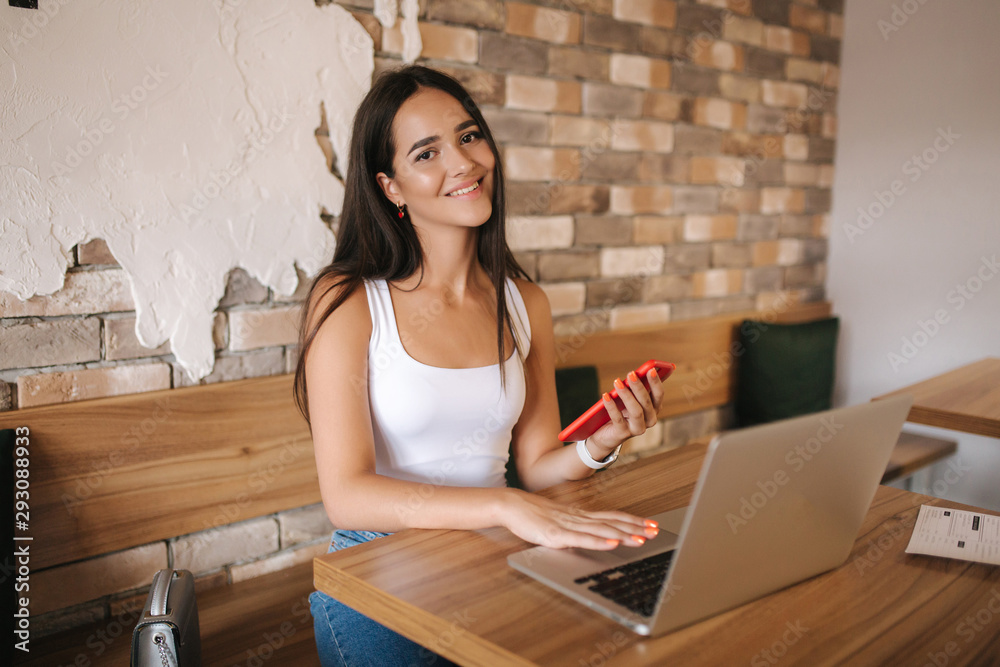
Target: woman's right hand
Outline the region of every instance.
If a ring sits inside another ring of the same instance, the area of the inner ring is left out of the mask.
[[[535,544],[553,548],[577,547],[595,550],[611,550],[622,544],[629,546],[641,546],[646,540],[656,536],[658,529],[653,521],[618,511],[588,511],[565,505],[549,499],[516,489],[509,489],[501,510],[501,523],[518,537]]]

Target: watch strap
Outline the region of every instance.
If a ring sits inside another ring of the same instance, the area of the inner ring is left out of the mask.
[[[622,445],[620,444],[606,457],[602,460],[598,461],[593,458],[586,446],[586,440],[582,441],[577,441],[576,446],[577,453],[582,462],[591,469],[601,469],[607,467],[617,459]]]

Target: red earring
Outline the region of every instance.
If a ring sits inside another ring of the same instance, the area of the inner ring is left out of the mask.
[[[401,203],[397,203],[398,212],[398,216],[401,220],[404,217],[405,213],[405,204]]]

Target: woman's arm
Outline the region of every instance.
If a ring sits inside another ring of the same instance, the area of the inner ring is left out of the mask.
[[[642,543],[630,536],[644,534],[643,520],[621,512],[583,512],[516,489],[450,487],[399,480],[376,474],[374,443],[367,388],[367,356],[372,327],[365,291],[359,288],[325,321],[316,336],[305,362],[311,425],[322,499],[330,519],[337,528],[393,532],[407,527],[469,529],[503,525],[525,540],[552,547],[576,546],[593,549],[611,549],[623,541],[633,546]],[[332,300],[332,294],[310,305],[310,326],[316,312]]]
[[[556,439],[560,428],[555,382],[555,346],[551,313],[546,294],[538,286],[526,281],[517,281],[528,311],[532,334],[531,348],[526,365],[527,398],[521,416],[514,430],[514,450],[519,476],[526,489],[537,490],[564,481],[585,478],[595,472],[580,460],[575,447],[564,445]],[[656,423],[658,410],[663,396],[662,383],[654,369],[647,377],[650,387],[648,393],[638,377],[631,373],[625,380],[628,386],[615,384],[625,406],[624,416],[608,395],[604,394],[604,404],[612,419],[585,442],[591,456],[596,460],[604,459],[620,444],[629,438],[641,434]]]

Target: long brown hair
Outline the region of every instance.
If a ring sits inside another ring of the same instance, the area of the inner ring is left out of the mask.
[[[421,66],[409,66],[383,73],[375,82],[357,110],[353,125],[345,187],[345,196],[333,262],[315,277],[307,299],[300,328],[300,353],[295,373],[294,395],[297,406],[308,422],[309,416],[305,364],[312,343],[323,322],[366,280],[400,281],[407,278],[423,268],[424,256],[417,234],[408,216],[399,219],[396,208],[383,193],[376,180],[379,171],[394,178],[393,161],[396,150],[392,129],[394,119],[401,105],[421,88],[439,89],[458,100],[478,125],[495,158],[491,217],[477,230],[477,258],[491,280],[496,296],[497,350],[502,382],[505,386],[504,361],[506,357],[505,331],[511,331],[516,354],[523,354],[513,330],[504,290],[507,276],[530,279],[516,261],[506,242],[505,185],[499,152],[494,138],[477,105],[461,84],[446,74]],[[340,289],[318,318],[310,318],[308,304],[319,303],[328,292]]]

